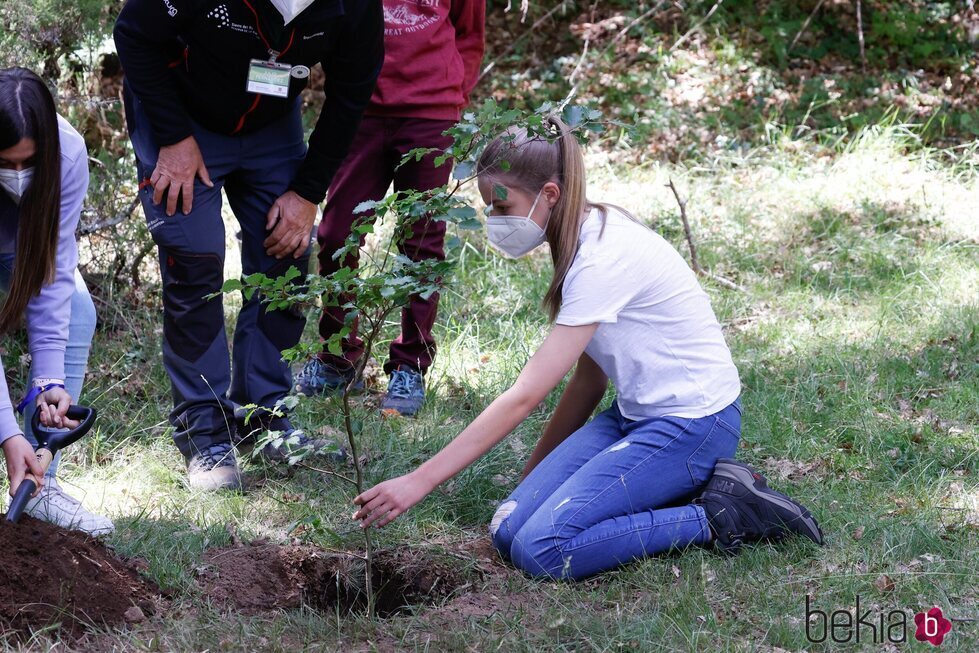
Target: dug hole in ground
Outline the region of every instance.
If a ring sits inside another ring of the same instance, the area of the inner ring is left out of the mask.
[[[0,637],[23,641],[39,631],[60,624],[62,636],[79,644],[88,634],[143,624],[152,629],[154,617],[170,611],[170,597],[142,574],[147,564],[139,559],[125,560],[97,539],[25,516],[16,524],[0,520],[0,577]],[[261,539],[245,543],[236,539],[232,546],[209,549],[196,572],[201,595],[216,605],[254,615],[269,611],[298,609],[303,606],[329,613],[366,610],[365,559],[357,553],[327,551],[311,545],[277,544]],[[472,615],[496,609],[507,569],[484,538],[440,548],[433,546],[378,550],[372,565],[378,617],[394,616],[421,605],[438,605],[443,617]]]

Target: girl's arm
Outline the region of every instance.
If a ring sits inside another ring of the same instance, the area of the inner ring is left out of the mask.
[[[571,379],[563,393],[554,413],[524,468],[521,478],[525,478],[536,465],[571,434],[583,426],[598,405],[604,395],[609,379],[591,357],[583,353],[580,358]]]
[[[383,482],[364,492],[353,500],[360,507],[354,514],[354,519],[362,519],[362,528],[376,522],[377,528],[385,525],[417,503],[441,483],[450,478],[487,452],[524,420],[557,385],[581,355],[597,328],[597,324],[571,327],[559,325],[552,330],[536,353],[528,362],[512,387],[495,400],[462,432],[437,454],[409,474]]]

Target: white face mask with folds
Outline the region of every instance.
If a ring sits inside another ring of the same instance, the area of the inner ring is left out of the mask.
[[[541,196],[542,190],[538,192],[527,216],[489,216],[487,220],[488,240],[493,247],[505,255],[514,258],[518,258],[524,256],[543,243],[546,239],[546,231],[530,218]],[[548,221],[550,216],[550,207],[548,213]]]
[[[19,204],[22,197],[30,185],[33,178],[34,171],[34,167],[27,167],[19,171],[8,169],[0,169],[0,185],[13,200],[15,204]]]
[[[272,0],[270,1],[283,17],[285,24],[289,24],[293,19],[312,4],[315,0]]]

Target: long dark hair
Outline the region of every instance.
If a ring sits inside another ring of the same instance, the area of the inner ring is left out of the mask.
[[[59,235],[61,192],[61,164],[58,119],[53,97],[41,79],[30,70],[16,68],[0,69],[0,150],[11,148],[25,138],[33,139],[36,146],[34,173],[31,183],[20,202],[14,270],[7,298],[0,310],[0,333],[5,333],[18,326],[29,301],[38,294],[44,284],[53,281],[55,273],[55,260]]]

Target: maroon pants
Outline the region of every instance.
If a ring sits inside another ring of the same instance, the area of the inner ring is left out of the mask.
[[[412,160],[397,168],[403,155],[415,148],[437,148],[442,151],[451,144],[451,138],[441,134],[455,123],[447,120],[364,116],[346,159],[331,183],[322,220],[317,232],[319,248],[319,274],[328,275],[345,265],[356,267],[359,259],[355,254],[345,261],[333,260],[332,255],[344,245],[355,221],[364,216],[354,214],[354,208],[363,201],[382,199],[393,181],[394,191],[407,190],[425,191],[447,184],[451,170],[450,160],[437,168],[433,163],[439,152],[432,153],[418,161]],[[389,360],[385,366],[386,373],[403,364],[423,372],[431,365],[436,347],[432,334],[439,296],[435,293],[426,300],[414,295],[401,314],[401,335],[391,343]],[[445,222],[423,219],[414,224],[411,235],[398,245],[401,253],[412,260],[444,259]],[[363,354],[363,344],[355,330],[342,341],[342,358],[323,352],[321,359],[342,369],[348,369]],[[336,306],[325,309],[319,323],[319,335],[325,341],[342,329],[344,322],[344,311]]]

